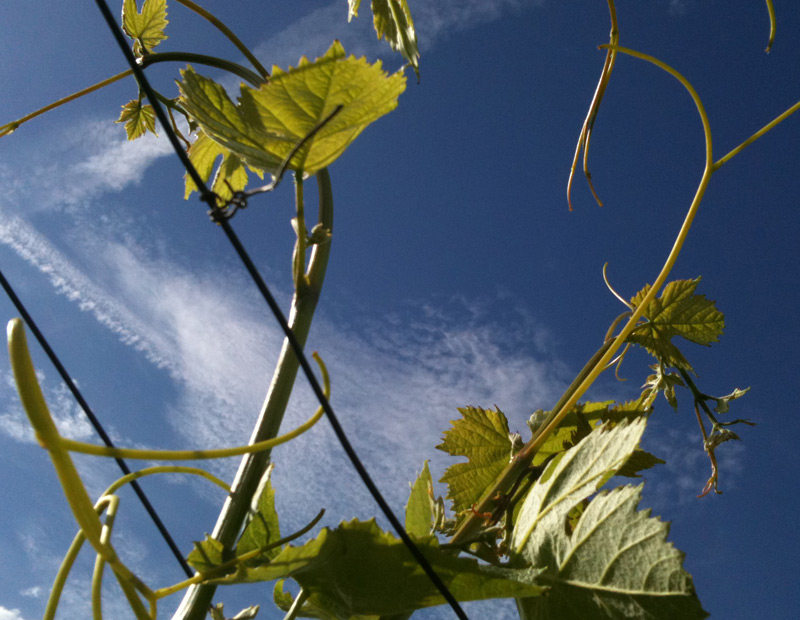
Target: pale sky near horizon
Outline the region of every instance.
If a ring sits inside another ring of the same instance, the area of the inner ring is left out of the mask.
[[[519,432],[534,409],[549,408],[595,349],[621,307],[602,283],[603,263],[616,290],[629,297],[658,274],[702,173],[703,137],[693,102],[673,79],[641,61],[620,56],[596,128],[589,162],[604,206],[599,209],[579,176],[569,213],[564,192],[574,146],[601,67],[609,23],[605,2],[534,0],[409,0],[421,40],[421,83],[410,76],[397,110],[367,129],[330,169],[337,212],[331,262],[308,350],[320,350],[332,375],[333,404],[369,469],[395,510],[402,512],[410,482],[428,458],[436,480],[451,461],[434,448],[459,406],[499,406]],[[182,171],[166,140],[149,136],[129,144],[115,118],[137,89],[125,81],[30,122],[0,141],[0,265],[117,443],[132,446],[205,447],[246,442],[281,343],[276,326],[226,242],[195,197],[183,202]],[[673,277],[704,277],[699,287],[726,315],[726,335],[711,349],[686,345],[701,388],[718,395],[751,385],[730,415],[754,419],[758,427],[738,429],[744,441],[720,447],[722,495],[696,499],[710,471],[687,394],[677,414],[660,401],[645,436],[645,446],[669,463],[646,475],[643,507],[671,523],[671,540],[683,551],[704,608],[719,619],[792,618],[796,610],[797,533],[789,519],[799,507],[791,441],[800,431],[795,413],[798,277],[800,115],[789,119],[716,172]],[[691,79],[708,109],[717,158],[800,99],[795,79],[800,53],[800,11],[794,3],[776,1],[777,40],[767,56],[768,17],[763,2],[704,3],[697,0],[655,0],[646,7],[618,3],[622,44],[662,58]],[[47,457],[32,441],[3,355],[0,364],[0,620],[29,620],[42,616],[48,590],[75,528]],[[93,3],[7,0],[0,5],[0,124],[126,68]],[[300,55],[319,56],[339,37],[347,52],[382,60],[390,72],[400,68],[400,58],[374,39],[367,2],[350,25],[344,0],[258,4],[249,16],[222,2],[205,2],[269,65],[295,65]],[[286,533],[300,527],[325,506],[325,526],[378,513],[325,423],[274,454],[278,510]],[[284,308],[290,292],[292,189],[288,180],[276,193],[255,201],[232,221]],[[213,527],[221,497],[195,480],[166,477],[144,486],[185,551]],[[115,528],[115,543],[128,563],[159,587],[183,575],[129,492]],[[242,61],[226,41],[174,2],[164,50],[203,51]],[[33,351],[52,410],[71,437],[97,440],[38,348]],[[589,396],[596,400],[632,397],[648,375],[648,358],[634,353],[621,369],[625,384],[605,374]],[[63,618],[87,617],[90,559],[86,553],[64,595]],[[228,612],[261,602],[261,618],[278,618],[268,585],[221,592]],[[90,492],[97,494],[118,475],[112,462],[79,458]],[[306,419],[317,405],[301,379],[284,428]],[[467,605],[472,617],[513,618],[513,605]],[[148,71],[159,88],[172,95],[177,67],[155,66]],[[106,618],[127,618],[124,602],[109,594]],[[213,473],[230,479],[237,463],[211,464]],[[452,618],[445,607],[418,614],[422,618]],[[4,297],[0,302],[4,322],[16,314]]]

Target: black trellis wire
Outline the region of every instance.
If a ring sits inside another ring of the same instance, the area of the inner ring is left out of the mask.
[[[100,437],[107,447],[111,448],[115,447],[112,441],[69,374],[26,308],[0,269],[0,284],[35,337],[79,405]],[[148,514],[175,557],[188,577],[192,577],[194,573],[138,482],[134,480],[130,484]],[[120,458],[114,458],[122,473],[126,475],[132,473],[124,460]]]
[[[200,192],[202,200],[209,205],[212,220],[220,225],[282,329],[309,383],[325,413],[342,447],[371,495],[417,562],[456,614],[462,620],[470,620],[455,598],[408,534],[380,492],[357,455],[323,392],[301,347],[275,299],[218,204],[216,194],[210,191],[183,149],[155,93],[130,49],[122,31],[116,22],[105,0],[94,0],[133,72],[139,85],[145,93],[162,127],[184,167]]]

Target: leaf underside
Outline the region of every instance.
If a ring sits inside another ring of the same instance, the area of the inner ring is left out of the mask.
[[[181,104],[209,137],[252,167],[274,173],[294,148],[310,135],[313,130],[318,130],[292,157],[288,168],[310,175],[332,163],[363,130],[367,125],[395,108],[398,96],[405,89],[405,77],[400,73],[387,75],[380,62],[370,65],[363,58],[347,57],[341,45],[337,40],[324,56],[312,62],[302,57],[298,66],[285,72],[275,66],[270,81],[257,89],[242,84],[238,104],[233,103],[222,86],[198,74],[190,67],[182,71]],[[331,116],[340,105],[341,111]]]
[[[542,570],[535,581],[549,588],[544,596],[520,599],[518,604],[523,620],[577,620],[587,618],[670,620],[677,618],[692,620],[706,617],[693,588],[691,577],[682,567],[683,554],[666,541],[668,525],[649,517],[649,511],[636,511],[642,487],[625,486],[595,495],[598,488],[628,463],[635,453],[647,420],[641,419],[621,423],[610,429],[598,428],[551,465],[526,497],[512,536],[513,562]],[[586,508],[575,513],[576,506],[593,496]],[[570,535],[567,523],[571,516],[574,527]]]

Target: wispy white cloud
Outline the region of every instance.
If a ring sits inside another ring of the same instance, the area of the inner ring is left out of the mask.
[[[108,191],[118,191],[141,180],[149,167],[158,159],[173,152],[168,140],[160,140],[150,134],[135,141],[127,141],[124,131],[109,118],[95,121],[86,121],[62,130],[44,140],[37,141],[32,153],[20,155],[15,152],[13,160],[0,159],[0,180],[4,188],[2,204],[23,204],[28,212],[49,209],[78,208]]]

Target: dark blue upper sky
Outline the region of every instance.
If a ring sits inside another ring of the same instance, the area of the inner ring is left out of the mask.
[[[519,432],[533,409],[550,407],[598,345],[622,307],[602,282],[603,263],[615,288],[627,298],[656,278],[703,173],[702,127],[689,95],[671,76],[640,60],[620,55],[594,131],[589,165],[604,206],[599,208],[579,175],[568,212],[565,185],[579,132],[602,65],[609,27],[606,3],[596,0],[447,0],[431,3],[409,1],[420,35],[421,83],[410,81],[397,110],[367,129],[330,169],[337,211],[331,261],[309,347],[320,350],[333,374],[333,404],[393,506],[402,511],[409,482],[428,457],[436,479],[449,463],[432,449],[461,405],[499,406]],[[164,139],[125,143],[123,127],[113,124],[121,105],[137,95],[133,81],[124,81],[28,123],[0,141],[0,265],[118,442],[138,446],[182,447],[246,442],[280,346],[276,329],[226,242],[195,197],[184,202],[182,171]],[[759,422],[741,432],[743,442],[720,447],[722,495],[696,499],[710,471],[687,394],[677,414],[660,401],[645,436],[645,446],[669,462],[646,477],[643,506],[672,523],[671,539],[683,552],[705,610],[723,620],[795,618],[798,535],[790,520],[799,507],[791,441],[800,433],[795,411],[798,283],[800,117],[792,117],[716,171],[672,278],[704,277],[698,288],[726,314],[725,336],[714,347],[685,346],[702,390],[717,395],[752,386],[730,415]],[[765,4],[753,1],[657,0],[619,3],[620,43],[671,64],[695,85],[710,117],[716,159],[799,100],[800,12],[795,2],[776,2],[777,38],[771,54],[764,53],[769,27]],[[4,360],[0,420],[0,515],[0,620],[40,617],[50,584],[75,529],[48,460],[26,431]],[[0,4],[0,123],[4,123],[126,68],[93,3],[6,0]],[[285,3],[205,2],[268,64],[295,65],[300,55],[319,56],[339,37],[346,50],[398,69],[401,59],[373,39],[368,7],[348,26],[345,0]],[[296,444],[275,452],[278,505],[287,533],[327,506],[326,525],[376,514],[324,422]],[[292,190],[289,182],[233,219],[235,227],[285,306],[290,288]],[[202,485],[171,478],[146,486],[185,551],[213,527],[220,495]],[[131,495],[124,494],[117,543],[127,561],[159,586],[182,577]],[[206,24],[172,1],[164,51],[200,51],[240,61],[235,49]],[[625,384],[603,375],[589,398],[631,398],[649,373],[647,357],[633,353],[621,369]],[[39,351],[35,353],[50,403],[75,437],[95,441]],[[88,554],[65,597],[65,617],[82,617],[90,567]],[[117,476],[110,462],[78,459],[94,495]],[[271,587],[224,593],[231,606],[261,602],[271,619]],[[299,388],[285,427],[308,417],[315,406],[306,388]],[[147,70],[161,90],[173,95],[178,66],[158,65]],[[515,617],[485,604],[471,607],[474,617]],[[111,594],[107,617],[125,617]],[[16,316],[9,301],[0,300],[2,319]],[[235,463],[214,470],[230,478]],[[450,617],[444,608],[421,617]]]

